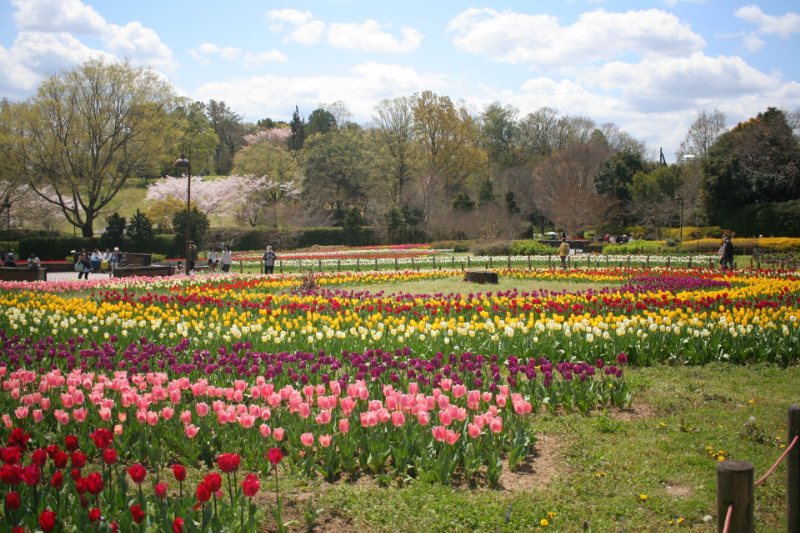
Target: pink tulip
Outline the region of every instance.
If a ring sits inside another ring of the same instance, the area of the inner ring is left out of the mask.
[[[67,409],[73,407],[74,403],[74,399],[71,395],[67,394],[61,394],[61,399],[63,407]]]
[[[497,406],[501,407],[505,407],[507,399],[505,395],[498,395],[496,398],[496,402]]]
[[[180,389],[176,389],[169,392],[170,403],[177,404],[181,402],[181,393]]]
[[[51,402],[49,398],[43,398],[41,402],[41,405],[42,409],[46,411],[50,409],[51,405]]]
[[[319,438],[319,442],[321,446],[326,448],[330,446],[331,442],[331,436],[329,435],[321,435]]]
[[[316,418],[316,422],[319,424],[326,424],[331,422],[331,411],[327,410],[324,410],[320,412],[320,413]]]
[[[70,417],[69,414],[70,413],[62,412],[59,418],[59,420],[60,424],[64,425],[69,424]]]
[[[248,412],[248,409],[246,405],[242,404],[238,404],[235,406],[235,410],[236,414],[240,415],[244,414]]]
[[[184,431],[186,436],[191,439],[195,437],[197,434],[199,430],[199,428],[198,428],[192,424],[185,426]]]
[[[507,396],[509,395],[509,390],[510,390],[508,385],[500,385],[499,388],[502,395]]]
[[[197,404],[196,405],[196,413],[201,417],[205,417],[209,412],[209,408],[207,404],[203,403],[199,403]]]
[[[80,405],[83,404],[85,398],[83,392],[79,390],[76,390],[72,395],[76,404]]]
[[[447,444],[452,445],[457,441],[460,436],[460,433],[454,432],[456,431],[447,430],[446,434],[446,438]]]
[[[432,432],[434,439],[440,442],[444,441],[446,437],[446,428],[443,426],[436,426],[432,428]]]
[[[314,441],[313,434],[311,433],[303,433],[300,440],[303,445],[307,447],[311,447],[312,446]]]
[[[480,436],[481,429],[476,425],[474,424],[468,424],[468,433],[470,438],[476,438]]]
[[[13,427],[13,422],[8,414],[3,414],[2,416],[2,420],[4,425],[6,429],[9,429]],[[4,367],[0,367],[1,368],[6,368]]]
[[[285,431],[283,428],[276,428],[274,431],[274,438],[278,441],[282,441],[284,437]]]
[[[22,419],[27,418],[27,417],[29,413],[29,408],[27,407],[18,407],[15,411],[15,415],[18,419]]]
[[[399,411],[396,411],[391,414],[391,419],[394,426],[399,427],[404,425],[405,421],[405,417],[403,413]]]
[[[238,403],[242,402],[244,398],[243,391],[238,391],[238,390],[234,392],[233,397],[233,401],[237,402]]]
[[[164,407],[161,412],[161,416],[166,420],[170,420],[174,414],[174,410],[170,407]]]
[[[281,397],[277,394],[273,393],[267,397],[268,399],[268,403],[271,407],[276,408],[281,404]]]
[[[243,414],[239,416],[238,420],[241,426],[247,429],[251,428],[254,424],[255,420],[254,416],[247,414]]]
[[[482,394],[482,398],[483,402],[488,403],[492,401],[492,393],[490,392],[483,392]]]
[[[349,433],[350,429],[349,420],[345,418],[339,420],[339,429],[342,434],[346,434]]]
[[[112,414],[111,410],[107,408],[101,407],[99,410],[99,415],[102,420],[108,422],[111,418]]]
[[[363,401],[364,401],[368,400],[369,396],[369,391],[366,387],[362,387],[359,391],[359,399]]]
[[[303,395],[308,399],[313,397],[314,393],[314,387],[311,385],[307,385],[302,388]]]
[[[187,410],[181,412],[180,417],[181,421],[185,424],[190,424],[192,421],[192,415],[191,411]]]
[[[441,395],[437,400],[437,404],[440,410],[441,409],[446,409],[449,407],[450,403],[450,399],[449,397],[445,395]]]
[[[264,407],[260,410],[259,415],[262,420],[266,421],[270,419],[271,417],[271,412],[269,408]]]
[[[341,389],[340,385],[338,381],[332,381],[329,383],[329,387],[332,395],[338,397],[341,393]]]
[[[451,389],[452,385],[452,380],[447,378],[445,378],[441,380],[440,384],[441,388],[445,391],[449,391]]]
[[[265,398],[269,398],[274,392],[274,385],[272,384],[266,384],[261,386],[261,396]]]
[[[444,411],[439,411],[438,417],[441,424],[445,426],[449,426],[452,422],[453,421],[453,417],[451,413],[446,410],[442,410]]]
[[[123,433],[123,426],[119,424],[118,424],[114,426],[114,434],[118,436],[121,436]]]
[[[503,432],[502,431],[502,418],[497,417],[493,419],[490,424],[490,428],[492,432],[497,433]]]
[[[33,410],[33,413],[32,413],[34,421],[38,423],[42,421],[43,419],[43,414],[42,410]]]
[[[270,436],[271,434],[271,429],[268,425],[264,424],[261,424],[259,428],[261,435],[266,438]]]
[[[227,388],[225,389],[224,390],[224,396],[227,401],[233,401],[235,392],[233,388]]]
[[[87,414],[87,413],[86,409],[80,408],[82,409],[77,409],[73,410],[72,415],[74,419],[78,422],[84,422],[86,418]]]
[[[308,404],[303,402],[299,406],[299,413],[302,419],[303,418],[308,418],[310,415],[310,408]]]
[[[148,424],[152,426],[156,425],[158,421],[158,415],[157,413],[152,411],[148,411],[146,415],[147,421]]]
[[[341,405],[343,412],[345,416],[350,416],[355,406],[354,400],[348,397],[346,397],[341,400]]]
[[[250,388],[250,395],[252,399],[259,399],[261,396],[261,392],[260,387],[255,386]]]
[[[428,413],[424,411],[418,413],[418,423],[423,426],[427,426],[430,422],[430,418]]]
[[[391,415],[390,414],[388,410],[384,408],[383,408],[378,411],[377,412],[378,419],[381,423],[385,423],[389,421]]]
[[[467,392],[467,390],[466,386],[462,385],[454,385],[452,389],[452,394],[454,398],[459,398],[464,396]]]

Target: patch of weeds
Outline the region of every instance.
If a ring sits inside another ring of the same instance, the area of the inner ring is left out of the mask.
[[[608,417],[606,411],[604,411],[603,415],[597,418],[597,424],[598,430],[602,433],[614,434],[622,430],[624,424],[620,421],[616,421]]]

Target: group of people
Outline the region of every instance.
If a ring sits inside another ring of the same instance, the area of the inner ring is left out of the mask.
[[[105,252],[101,253],[98,249],[94,249],[92,253],[88,253],[86,249],[82,249],[78,256],[75,266],[75,270],[79,273],[78,279],[84,279],[88,280],[89,273],[97,273],[111,271],[123,261],[123,255],[117,246],[113,251],[108,247]]]
[[[223,244],[221,252],[217,252],[216,246],[211,246],[209,253],[207,255],[207,264],[208,272],[215,273],[218,268],[225,273],[229,272],[233,261],[232,256],[232,251],[228,244]],[[189,256],[185,267],[182,261],[178,261],[176,271],[177,274],[193,274],[196,270],[196,264],[198,260],[198,251],[194,241],[190,241]],[[262,257],[265,265],[265,273],[272,274],[277,256],[273,251],[271,246],[267,246],[265,252]]]

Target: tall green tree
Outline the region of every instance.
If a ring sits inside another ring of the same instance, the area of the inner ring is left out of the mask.
[[[681,166],[674,166],[663,167],[649,174],[640,171],[635,174],[629,188],[631,196],[633,211],[643,225],[652,227],[656,229],[658,240],[661,236],[661,228],[669,225],[675,222],[678,216],[679,204],[676,200],[676,196],[683,183],[682,170]]]
[[[311,113],[305,126],[305,137],[309,137],[315,133],[326,133],[335,129],[337,129],[336,117],[328,111],[319,107]]]
[[[519,135],[519,129],[517,125],[517,118],[519,110],[510,105],[502,106],[498,101],[486,106],[481,116],[481,144],[486,151],[489,161],[494,167],[502,169],[520,165],[522,162],[518,151]]]
[[[115,212],[106,218],[106,226],[105,231],[101,239],[101,241],[105,247],[116,247],[123,246],[124,236],[127,223],[126,218],[121,216],[116,212]]]
[[[202,238],[210,227],[210,222],[207,216],[193,205],[190,212],[190,228],[189,239],[199,244]],[[176,251],[185,253],[186,233],[186,208],[181,211],[177,211],[173,216],[172,223],[175,235],[174,239]]]
[[[173,88],[152,70],[122,62],[110,62],[100,59],[91,59],[79,66],[45,77],[40,83],[33,97],[24,102],[12,105],[10,111],[15,133],[9,152],[11,163],[41,198],[59,207],[69,223],[80,229],[83,237],[92,237],[94,230],[94,223],[130,178],[157,172],[161,157],[168,148],[167,141],[173,137],[171,113],[177,101]]]
[[[182,102],[171,114],[175,123],[175,136],[172,149],[165,154],[165,173],[171,174],[176,171],[173,164],[179,153],[185,153],[189,158],[190,156],[194,174],[204,173],[208,175],[214,168],[215,155],[220,144],[220,139],[206,116],[206,105],[201,102]]]
[[[243,136],[246,132],[242,120],[242,116],[234,111],[223,101],[210,100],[205,109],[208,121],[219,139],[219,143],[214,153],[215,167],[215,174],[228,174],[233,164],[234,155],[244,144]]]
[[[493,183],[490,177],[481,182],[481,186],[479,190],[478,199],[478,205],[482,207],[483,206],[494,203],[498,197],[494,194]]]
[[[595,176],[594,181],[598,192],[615,198],[625,206],[629,205],[631,200],[629,187],[636,172],[645,172],[645,162],[640,155],[626,149],[613,155],[604,161],[601,171]]]
[[[414,137],[413,120],[413,112],[410,99],[406,97],[399,97],[394,99],[381,101],[374,109],[375,113],[373,118],[377,126],[377,137],[386,154],[387,166],[387,176],[389,183],[390,196],[396,205],[402,205],[405,201],[405,189],[417,165],[417,155]]]
[[[288,143],[289,150],[294,151],[302,150],[305,140],[305,121],[300,115],[297,105],[290,124],[291,134]]]
[[[129,241],[134,253],[147,252],[152,243],[153,236],[152,225],[146,214],[137,209],[136,213],[132,216],[126,230]]]

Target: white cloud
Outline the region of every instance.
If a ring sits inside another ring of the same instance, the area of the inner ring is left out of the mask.
[[[676,5],[678,3],[682,1],[687,2],[685,1],[702,4],[707,2],[709,0],[664,0],[664,1],[668,6],[672,7]]]
[[[296,104],[303,112],[308,114],[322,102],[344,101],[359,121],[369,120],[374,105],[382,99],[411,94],[428,89],[441,90],[447,86],[446,78],[439,74],[420,73],[412,68],[373,62],[367,62],[353,67],[348,75],[332,76],[285,77],[272,75],[260,76],[205,83],[192,93],[192,98],[203,101],[210,99],[220,99],[252,119],[269,117],[289,120]]]
[[[761,39],[754,33],[750,32],[751,33],[743,35],[743,43],[746,48],[751,52],[755,52],[761,49],[766,43]]]
[[[229,47],[221,48],[211,43],[203,43],[196,48],[189,50],[189,53],[197,60],[206,66],[210,62],[209,55],[218,55],[225,59],[237,61],[241,54],[241,48]]]
[[[288,36],[283,39],[285,43],[293,41],[306,45],[312,45],[318,43],[321,39],[325,29],[325,23],[317,20],[313,20],[313,14],[309,11],[302,12],[294,9],[284,9],[282,10],[271,10],[266,12],[265,19],[274,23],[270,26],[270,30],[276,32],[282,32],[284,27],[284,23],[292,24],[295,28]]]
[[[79,0],[11,0],[12,5],[18,10],[14,13],[14,18],[19,29],[25,31],[58,32],[67,32],[91,36],[103,36],[106,26],[106,20],[90,6],[85,5]]]
[[[120,26],[108,23],[103,39],[107,49],[119,55],[141,63],[145,63],[157,68],[169,71],[173,71],[177,64],[173,59],[171,49],[163,43],[158,35],[153,29],[144,27],[138,21],[133,21],[124,26]]]
[[[245,67],[250,69],[259,67],[261,64],[266,63],[279,62],[284,63],[288,61],[287,56],[275,49],[255,54],[247,52],[244,57],[244,63]]]
[[[424,34],[414,29],[406,27],[402,28],[403,40],[399,40],[389,33],[383,32],[380,24],[376,21],[368,19],[364,24],[353,23],[332,23],[329,28],[327,36],[329,44],[337,48],[349,50],[389,53],[409,53],[419,48]]]
[[[684,109],[701,103],[733,98],[775,90],[782,84],[777,76],[763,74],[746,63],[739,57],[710,57],[698,52],[687,58],[669,58],[647,59],[635,64],[614,61],[597,68],[588,69],[576,79],[581,84],[600,87],[605,90],[621,90],[626,101],[643,112]]]
[[[629,51],[642,57],[683,56],[702,49],[705,45],[703,38],[675,16],[660,10],[632,11],[625,13],[610,13],[601,9],[585,13],[571,26],[562,26],[558,18],[546,14],[530,15],[507,11],[500,13],[494,10],[470,8],[451,20],[447,30],[456,33],[453,43],[464,50],[477,55],[484,55],[495,62],[526,63],[539,68],[558,67],[611,59]]]
[[[758,26],[756,32],[764,34],[775,34],[785,39],[794,33],[800,33],[800,14],[793,12],[788,12],[781,16],[767,15],[757,6],[752,4],[741,8],[735,12],[735,16],[745,21]]]

